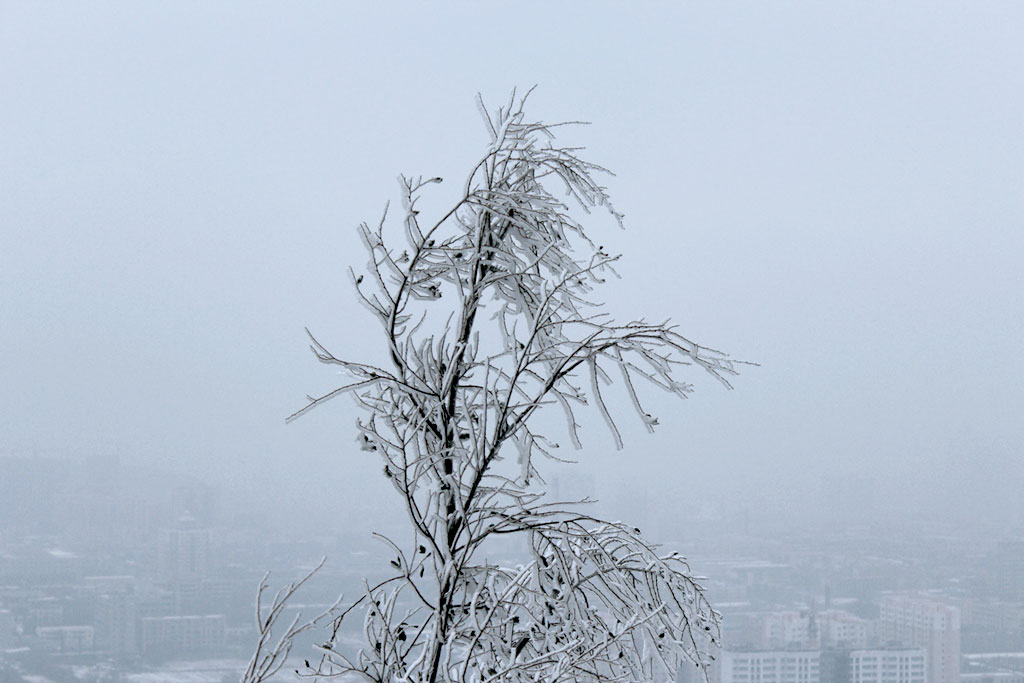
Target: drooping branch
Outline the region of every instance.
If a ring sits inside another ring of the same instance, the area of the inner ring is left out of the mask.
[[[417,200],[441,178],[402,178],[401,240],[396,245],[387,229],[387,209],[376,227],[359,226],[368,259],[365,273],[350,272],[358,297],[382,326],[389,368],[339,359],[310,334],[311,348],[319,361],[341,367],[352,380],[309,400],[290,420],[340,394],[351,395],[365,416],[357,421],[359,447],[382,458],[383,472],[400,498],[415,539],[408,549],[386,538],[395,572],[334,616],[331,639],[323,645],[318,675],[352,674],[373,681],[612,681],[668,677],[684,660],[703,667],[718,636],[718,620],[683,558],[660,555],[631,528],[599,520],[545,499],[537,464],[540,458],[556,459],[558,444],[533,427],[536,412],[549,405],[561,406],[571,443],[580,449],[578,409],[593,405],[606,421],[618,448],[623,446],[614,402],[621,392],[649,432],[659,423],[644,407],[644,392],[657,389],[685,399],[694,389],[681,375],[692,366],[729,388],[739,363],[680,334],[671,323],[616,322],[594,297],[619,259],[594,243],[577,214],[603,208],[620,227],[623,221],[597,177],[608,171],[579,157],[579,149],[554,144],[555,125],[529,121],[515,92],[505,105],[484,116],[490,144],[471,170],[456,201],[432,223],[421,218]],[[500,567],[478,560],[489,540],[511,534],[527,535],[532,557],[516,568]],[[337,651],[336,639],[343,620],[355,608],[364,608],[363,634],[368,646],[351,656]],[[611,386],[613,375],[622,378],[621,388]]]

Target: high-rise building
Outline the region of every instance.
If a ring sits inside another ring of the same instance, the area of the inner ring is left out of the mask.
[[[960,608],[924,596],[910,595],[891,595],[883,598],[880,609],[879,632],[883,642],[916,648],[927,648],[928,683],[960,683]]]
[[[174,586],[184,583],[198,583],[209,575],[211,538],[210,529],[200,528],[194,518],[187,514],[178,520],[176,527],[172,529],[162,529],[160,533],[158,551],[159,578],[165,585]]]
[[[97,650],[120,656],[134,654],[137,650],[136,626],[137,614],[137,601],[135,593],[135,579],[131,576],[102,576],[98,577],[86,577],[83,582],[92,595],[94,610],[95,645]]]

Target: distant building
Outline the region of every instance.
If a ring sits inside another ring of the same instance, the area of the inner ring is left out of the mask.
[[[763,615],[761,621],[761,635],[758,646],[767,650],[786,648],[801,648],[818,649],[817,625],[813,614],[805,610],[801,611],[772,612]]]
[[[961,673],[960,679],[961,683],[1024,683],[1024,673],[1008,671],[989,671],[987,672]]]
[[[821,652],[816,650],[796,651],[726,651],[722,652],[714,672],[717,683],[832,683],[822,681],[820,674]]]
[[[927,651],[922,648],[911,649],[803,650],[725,651],[720,655],[719,662],[712,670],[712,680],[716,683],[931,683],[927,676]]]
[[[741,637],[746,636],[747,644],[762,650],[785,649],[840,649],[847,650],[867,647],[873,630],[871,622],[842,610],[828,610],[817,612],[806,610],[791,610],[755,614],[747,618],[757,621],[756,636],[752,638],[740,631],[736,634]],[[731,646],[742,643],[736,640],[725,640]]]
[[[981,652],[994,651],[1010,652],[1024,648],[1024,603],[990,599],[986,600],[975,600],[965,599],[960,602],[961,612],[961,651]]]
[[[927,664],[928,654],[926,649],[886,649],[854,650],[848,653],[849,663],[849,683],[931,683],[933,679],[929,679]]]
[[[152,585],[140,585],[137,595],[137,613],[139,618],[166,616],[177,614],[176,607],[176,596],[170,589]]]
[[[816,616],[816,624],[819,635],[820,643],[823,648],[833,648],[853,650],[867,648],[873,631],[872,622],[842,610],[832,610],[820,611]]]
[[[82,581],[91,594],[94,608],[95,645],[97,650],[120,656],[131,655],[137,652],[136,624],[137,618],[137,602],[135,592],[135,578],[130,576],[103,576],[99,577],[87,577]]]
[[[53,652],[63,654],[80,654],[92,652],[94,648],[94,630],[92,626],[78,625],[76,626],[52,626],[40,627],[36,629],[36,636],[45,647]]]
[[[993,653],[982,653],[968,654],[963,657],[963,665],[960,679],[962,683],[1024,683],[1024,652],[995,652]]]
[[[32,598],[28,602],[28,617],[31,624],[36,627],[40,627],[61,626],[64,622],[64,603],[56,597],[50,596]]]
[[[879,633],[884,643],[898,643],[906,647],[927,648],[929,678],[927,683],[960,683],[960,615],[959,608],[927,597],[911,595],[891,595],[883,598],[880,608]]]
[[[146,657],[159,659],[177,656],[191,656],[217,654],[224,648],[226,621],[224,615],[206,615],[204,616],[181,616],[149,617],[141,619],[141,636],[142,652]]]
[[[209,529],[199,528],[195,519],[188,514],[179,519],[176,528],[160,530],[158,552],[159,579],[166,585],[175,586],[181,584],[196,584],[209,576],[210,564],[211,534]]]
[[[991,592],[1001,600],[1014,601],[1024,601],[1024,541],[1018,540],[1000,542],[998,546],[986,559],[985,565],[991,574]]]
[[[751,611],[751,604],[747,602],[734,602],[722,601],[716,603],[715,607],[722,614],[721,633],[723,643],[732,649],[767,649],[760,643],[763,631],[762,620],[764,615],[760,612]]]

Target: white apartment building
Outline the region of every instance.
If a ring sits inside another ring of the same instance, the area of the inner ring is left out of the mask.
[[[198,527],[194,519],[187,515],[179,519],[177,528],[159,530],[158,563],[159,576],[162,583],[175,586],[183,584],[197,583],[208,576],[209,572],[211,547],[212,542],[210,530]]]
[[[835,648],[846,649],[867,649],[873,633],[872,623],[849,612],[834,609],[817,612],[803,611],[780,611],[761,614],[756,616],[757,630],[749,645],[764,650]]]
[[[822,647],[857,649],[862,649],[868,646],[871,633],[871,622],[843,610],[827,610],[817,613],[817,627]]]
[[[921,647],[916,649],[888,649],[854,650],[849,653],[849,683],[930,683],[927,667],[927,651]]]
[[[927,666],[928,656],[925,648],[901,648],[895,649],[819,650],[751,650],[723,651],[712,670],[714,683],[930,683]],[[697,680],[692,674],[686,681]]]
[[[823,683],[820,674],[820,651],[724,651],[719,659],[718,671],[721,683]]]
[[[928,683],[960,683],[960,612],[958,607],[925,597],[912,595],[893,595],[884,597],[880,607],[879,630],[883,643],[898,643],[905,647],[926,648],[928,655]]]
[[[793,647],[816,648],[818,640],[814,618],[808,611],[781,611],[764,614],[761,618],[761,632],[757,645],[768,650],[780,649]]]

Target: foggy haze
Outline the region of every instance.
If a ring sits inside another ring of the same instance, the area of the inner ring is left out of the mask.
[[[1024,253],[1024,7],[1010,3],[628,5],[611,3],[361,4],[138,3],[50,4],[10,3],[0,10],[0,458],[35,482],[31,462],[45,463],[33,506],[0,503],[0,527],[74,533],[74,523],[46,512],[93,462],[114,468],[125,491],[149,491],[169,522],[180,513],[160,479],[200,496],[200,522],[261,524],[283,536],[353,535],[401,523],[376,458],[356,448],[355,405],[341,398],[287,425],[283,418],[337,383],[333,368],[319,364],[307,348],[304,326],[341,357],[380,359],[383,337],[352,291],[347,269],[367,260],[354,228],[398,201],[397,174],[443,176],[425,211],[449,202],[488,141],[473,95],[496,107],[514,87],[536,86],[527,111],[545,122],[586,120],[564,136],[616,175],[605,180],[627,230],[595,214],[591,233],[624,259],[599,296],[617,318],[671,319],[693,340],[760,365],[743,369],[731,392],[694,374],[697,391],[689,402],[655,397],[660,426],[654,436],[623,418],[625,449],[617,452],[596,413],[586,417],[578,466],[548,468],[556,485],[600,498],[613,515],[637,515],[674,543],[727,527],[784,534],[795,529],[922,529],[940,521],[976,533],[980,543],[1020,537],[1024,523],[1024,305],[1021,260]],[[564,426],[555,415],[550,432],[563,440]]]
[[[951,491],[963,505],[997,487],[999,508],[983,512],[1019,521],[1020,458],[1022,393],[1021,188],[1022,53],[1020,9],[1013,5],[761,8],[728,11],[561,7],[474,8],[282,6],[95,5],[89,8],[10,4],[1,21],[3,162],[0,204],[4,448],[60,454],[114,453],[261,493],[261,505],[321,504],[338,512],[361,506],[360,491],[382,491],[375,464],[350,451],[354,408],[341,402],[286,427],[282,418],[330,380],[305,348],[304,325],[353,358],[371,356],[376,337],[351,333],[372,324],[350,290],[345,269],[364,261],[353,227],[378,218],[400,172],[460,178],[486,140],[472,96],[497,104],[513,86],[538,84],[530,109],[543,120],[586,119],[594,124],[567,134],[618,175],[607,182],[628,223],[626,234],[604,226],[611,247],[623,252],[622,277],[601,292],[618,316],[672,317],[691,338],[761,364],[727,394],[708,384],[686,405],[667,404],[659,434],[634,438],[620,455],[598,429],[586,437],[588,471],[685,472],[686,496],[713,500],[762,496],[775,507],[822,502],[821,487],[861,483],[905,514]],[[520,49],[495,48],[505,35],[530,36]],[[896,490],[913,502],[891,501]]]

